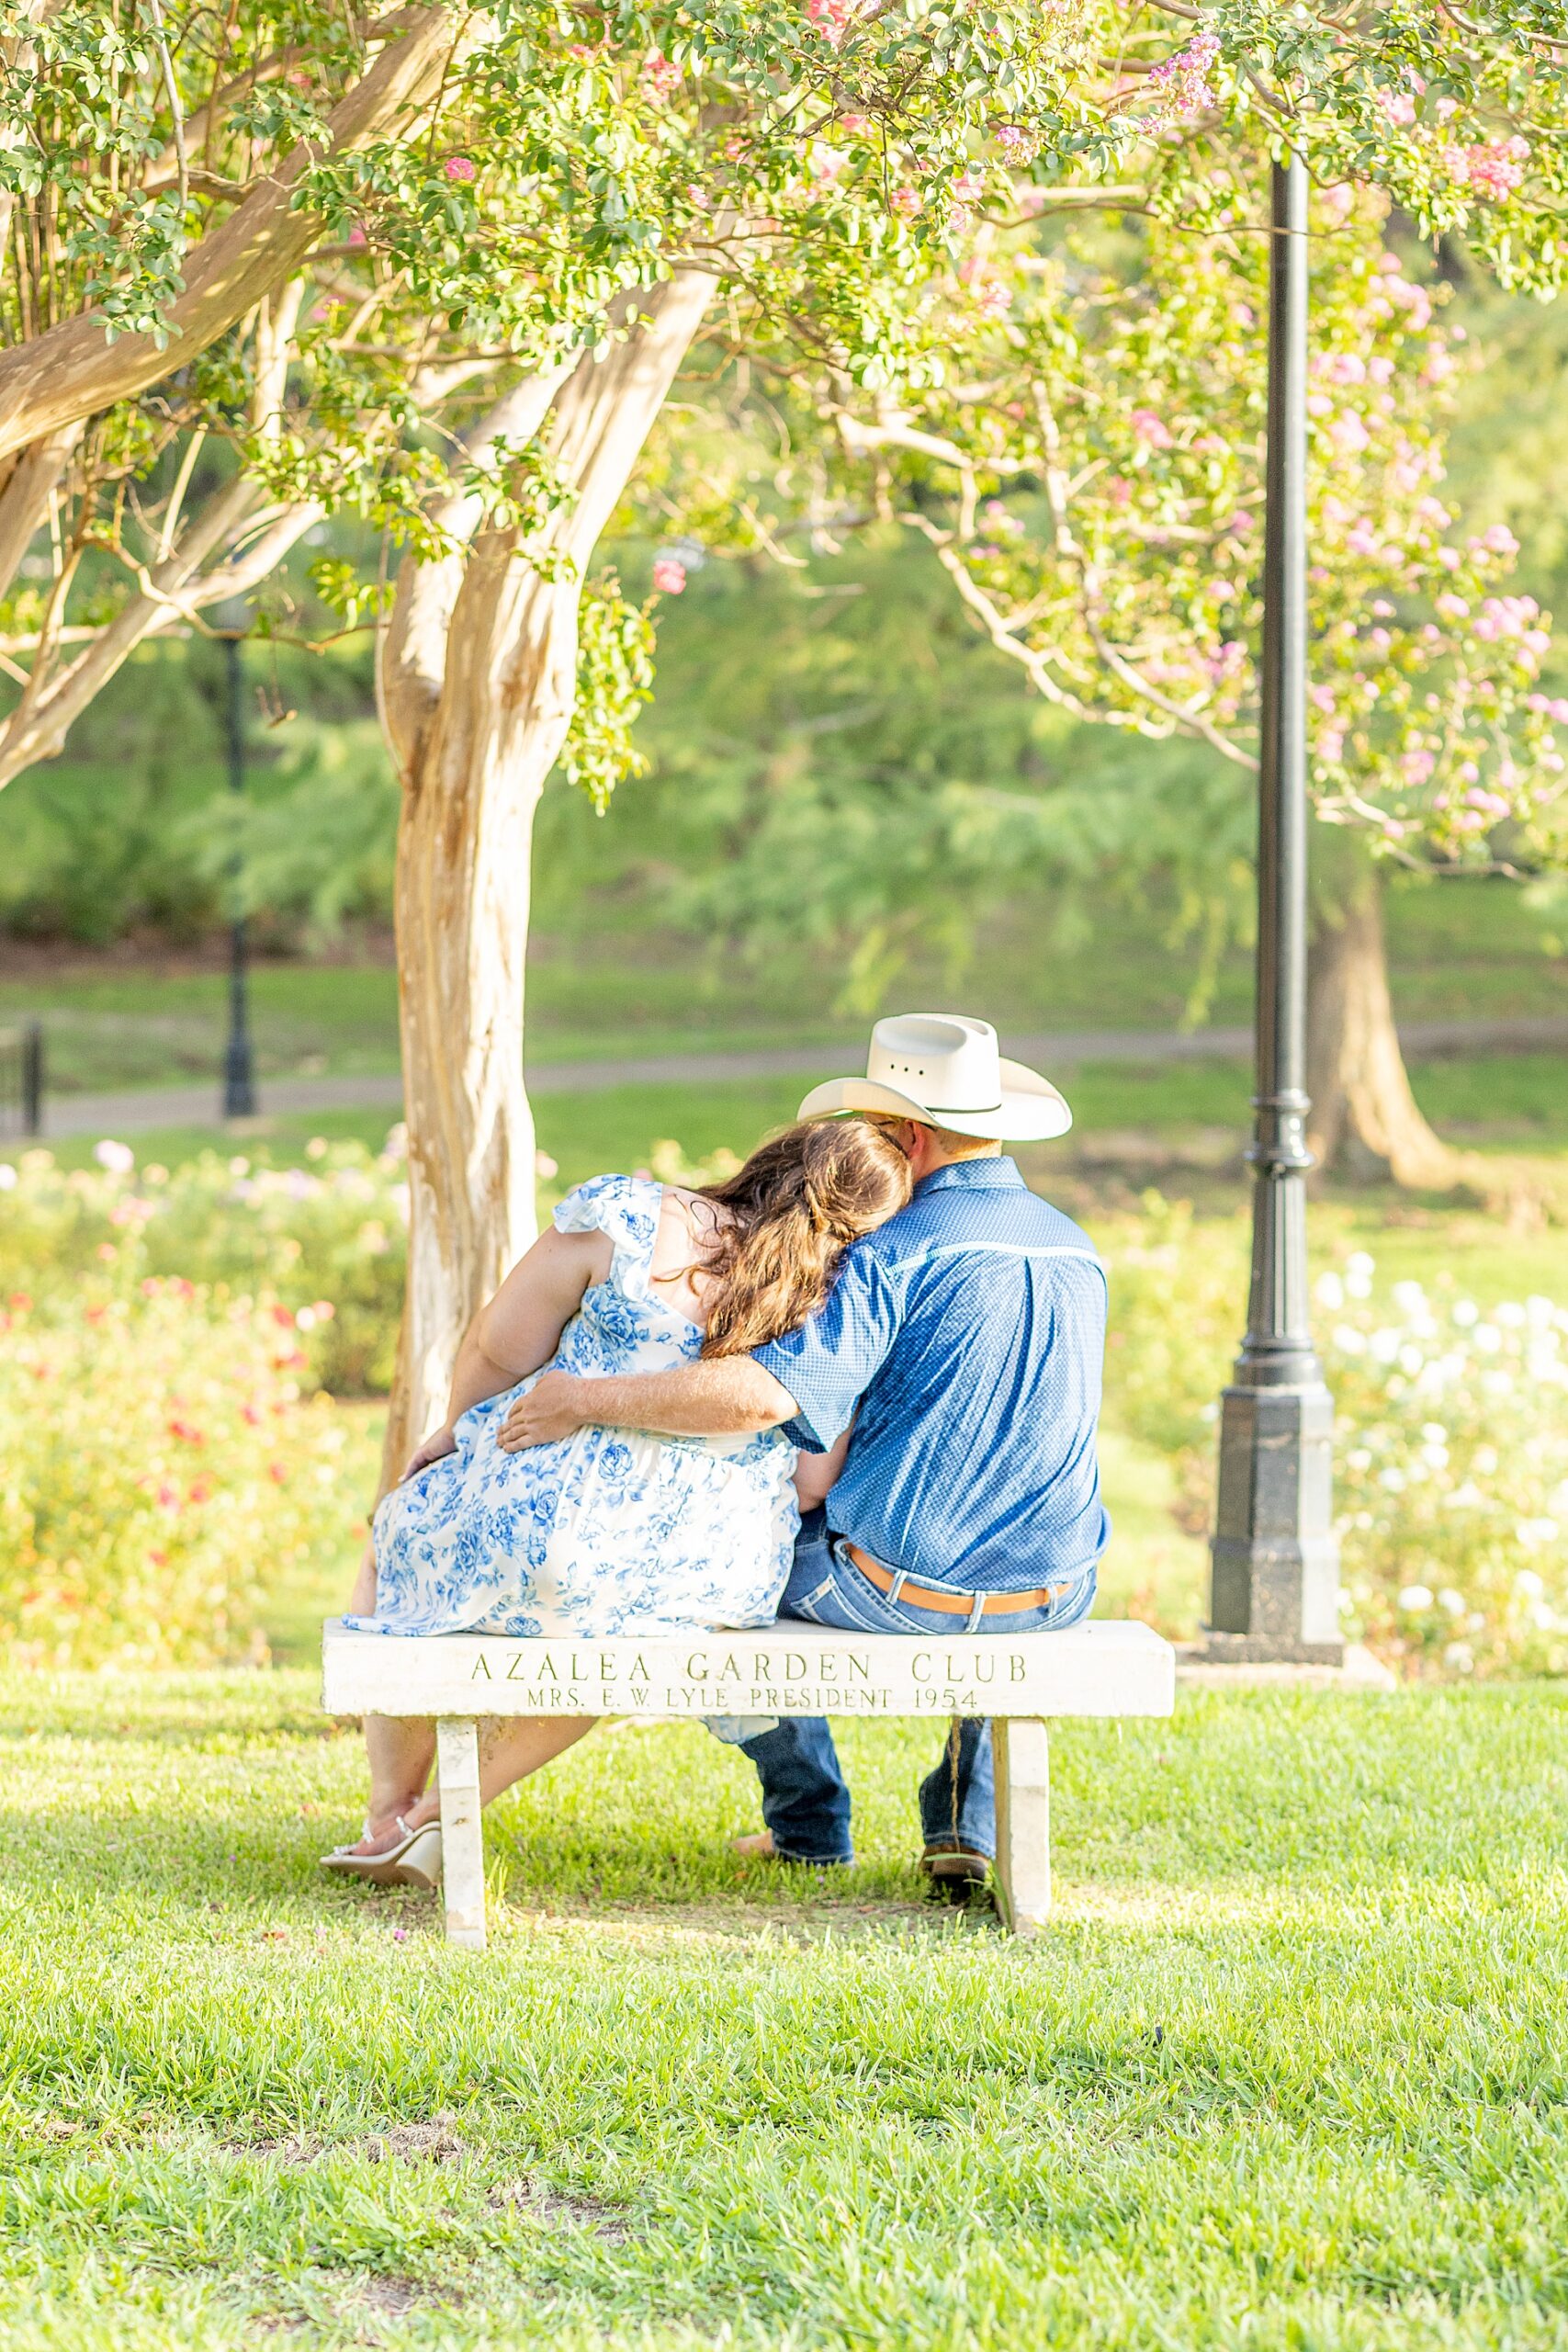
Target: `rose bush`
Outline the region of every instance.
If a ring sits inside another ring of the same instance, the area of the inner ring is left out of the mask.
[[[37,1667],[152,1667],[263,1654],[257,1629],[262,1595],[301,1563],[349,1555],[374,1486],[374,1453],[349,1416],[311,1386],[296,1312],[275,1297],[148,1275],[129,1289],[104,1270],[43,1300],[16,1289],[0,1313],[0,1656]]]
[[[24,1288],[44,1310],[57,1288],[70,1294],[85,1273],[105,1293],[130,1298],[145,1276],[166,1276],[254,1293],[264,1286],[296,1315],[312,1380],[335,1394],[384,1392],[389,1384],[402,1294],[407,1209],[400,1135],[395,1129],[384,1151],[374,1155],[357,1143],[310,1142],[307,1167],[274,1170],[210,1151],[172,1170],[154,1162],[140,1167],[130,1146],[106,1139],[92,1170],[64,1171],[47,1150],[34,1149],[0,1165],[0,1294]]]
[[[1372,1258],[1359,1251],[1316,1280],[1315,1336],[1337,1407],[1336,1498],[1342,1555],[1344,1628],[1406,1672],[1568,1671],[1568,1307],[1540,1295],[1485,1307],[1461,1295],[1435,1297],[1413,1281],[1380,1292]],[[1179,1459],[1183,1519],[1197,1532],[1212,1524],[1216,1399],[1236,1352],[1246,1294],[1248,1230],[1243,1218],[1200,1222],[1186,1206],[1146,1194],[1141,1216],[1109,1226],[1099,1236],[1111,1270],[1111,1306],[1106,1393],[1110,1418]]]

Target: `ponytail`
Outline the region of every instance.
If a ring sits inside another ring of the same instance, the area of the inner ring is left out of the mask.
[[[702,1354],[708,1359],[745,1353],[795,1329],[826,1303],[844,1251],[852,1241],[886,1221],[908,1201],[912,1182],[908,1159],[892,1138],[863,1119],[799,1123],[758,1149],[733,1178],[699,1193],[728,1214],[718,1227],[707,1271],[712,1284]]]

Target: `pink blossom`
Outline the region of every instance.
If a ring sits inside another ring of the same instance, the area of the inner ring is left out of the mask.
[[[1118,475],[1108,477],[1105,485],[1106,492],[1113,505],[1119,508],[1125,508],[1131,502],[1134,492],[1134,485],[1127,478]]]
[[[1334,413],[1334,404],[1329,396],[1321,392],[1314,392],[1308,395],[1305,404],[1308,415],[1319,419],[1328,416]]]
[[[1455,170],[1455,179],[1461,178],[1483,197],[1494,201],[1503,201],[1521,186],[1529,165],[1529,149],[1524,139],[1515,136],[1505,141],[1471,145],[1462,150],[1464,167],[1462,175]]]
[[[1372,603],[1371,609],[1373,616],[1383,619],[1392,618],[1394,615],[1395,607],[1385,599],[1377,599]]]
[[[1147,448],[1165,449],[1173,446],[1173,436],[1164,422],[1156,412],[1146,408],[1139,408],[1131,412],[1130,424],[1134,438]]]
[[[1423,332],[1430,322],[1432,311],[1430,297],[1423,287],[1406,279],[1391,277],[1384,282],[1390,299],[1407,312],[1407,322],[1412,331]]]
[[[1348,183],[1341,183],[1320,191],[1321,204],[1331,227],[1342,226],[1354,207],[1354,190]]]
[[[810,24],[833,49],[840,46],[849,28],[851,11],[848,0],[807,0],[807,14]]]
[[[973,171],[966,169],[950,183],[950,193],[955,202],[962,205],[971,205],[978,201],[984,192],[984,183]]]
[[[813,141],[808,153],[808,163],[811,175],[818,184],[829,185],[839,177],[850,160],[846,152],[833,147],[821,141]]]
[[[1332,381],[1343,385],[1351,385],[1365,381],[1367,374],[1366,363],[1358,354],[1346,352],[1330,355],[1324,364],[1324,370]]]
[[[352,248],[362,248],[367,243],[366,229],[361,224],[355,223],[349,230],[346,240],[347,244]]]
[[[670,555],[661,555],[655,560],[652,570],[652,582],[654,590],[659,594],[678,594],[683,593],[687,578],[686,567],[679,558]]]
[[[870,128],[869,118],[858,112],[851,112],[841,116],[840,122],[842,130],[852,135],[860,135],[865,133]]]
[[[470,183],[477,177],[477,167],[470,158],[460,155],[454,155],[447,158],[444,165],[444,175],[448,182],[458,183]]]
[[[1158,117],[1188,116],[1215,107],[1217,96],[1208,77],[1220,54],[1220,43],[1213,32],[1202,31],[1192,38],[1184,48],[1155,66],[1147,76],[1147,86],[1156,100]]]
[[[1437,560],[1443,569],[1451,572],[1461,568],[1463,559],[1459,549],[1450,545],[1442,545],[1437,550]]]
[[[1395,488],[1403,493],[1408,494],[1416,491],[1426,475],[1425,464],[1417,458],[1405,458],[1398,460],[1392,469],[1392,478]]]
[[[1369,525],[1361,524],[1351,529],[1346,536],[1346,546],[1349,552],[1363,557],[1371,557],[1377,554],[1381,542],[1375,531]]]
[[[903,185],[894,190],[890,199],[891,209],[898,217],[909,218],[919,209],[921,199],[919,191],[912,186]]]
[[[1467,805],[1479,810],[1488,819],[1500,820],[1509,814],[1509,802],[1497,793],[1474,788],[1466,795]]]
[[[1316,683],[1308,687],[1308,698],[1314,707],[1324,714],[1332,715],[1337,707],[1337,700],[1333,688],[1325,684]]]
[[[1231,516],[1229,529],[1237,537],[1250,537],[1255,528],[1255,518],[1249,511],[1239,509]]]
[[[1337,450],[1347,456],[1361,455],[1371,445],[1371,436],[1362,419],[1352,411],[1345,411],[1328,427],[1328,436]]]
[[[1319,732],[1314,748],[1319,758],[1329,764],[1336,763],[1342,758],[1346,732],[1340,728],[1327,728]]]
[[[1525,639],[1530,623],[1538,615],[1539,607],[1530,597],[1506,596],[1486,598],[1473,626],[1473,635],[1483,643],[1508,638]],[[1544,637],[1545,632],[1529,632]]]
[[[1455,364],[1448,351],[1438,345],[1429,353],[1422,372],[1422,381],[1428,385],[1437,385],[1448,379],[1454,372]]]
[[[131,1148],[115,1139],[105,1138],[95,1146],[93,1156],[99,1165],[108,1172],[118,1175],[128,1174],[135,1166],[135,1156]]]
[[[1407,128],[1415,123],[1416,111],[1415,98],[1406,92],[1383,91],[1377,94],[1375,103],[1379,110],[1392,126],[1398,128]]]
[[[996,133],[997,142],[1010,162],[1022,163],[1032,160],[1040,144],[1036,135],[1022,126],[1012,123],[1000,125]]]
[[[1482,537],[1481,543],[1489,552],[1509,558],[1518,555],[1519,544],[1506,524],[1497,523],[1488,527]]]
[[[1445,528],[1452,518],[1442,503],[1428,493],[1417,503],[1415,512],[1418,519],[1437,529]]]
[[[1376,355],[1367,362],[1367,371],[1370,380],[1380,387],[1385,386],[1391,381],[1393,372],[1393,361],[1385,355]]]
[[[981,317],[993,322],[1006,317],[1011,309],[1013,298],[1011,289],[1000,279],[993,277],[987,280],[979,289],[976,296],[976,305]]]
[[[670,96],[679,85],[682,78],[681,69],[656,48],[644,62],[641,72],[643,85],[650,96],[660,99]]]
[[[1457,622],[1468,616],[1470,610],[1469,603],[1463,598],[1452,593],[1446,593],[1437,596],[1434,608],[1442,619],[1451,622]]]
[[[1245,329],[1251,329],[1256,323],[1256,314],[1251,306],[1245,302],[1236,302],[1234,307],[1233,315],[1236,323]]]
[[[1036,217],[1046,209],[1049,203],[1049,191],[1042,187],[1031,184],[1019,188],[1016,193],[1017,207],[1021,216],[1027,219]]]
[[[1420,786],[1428,781],[1436,767],[1435,755],[1429,751],[1417,749],[1405,753],[1400,763],[1402,775],[1405,783],[1413,786]]]
[[[705,211],[710,209],[710,198],[698,184],[688,184],[684,191],[688,200],[695,210]]]

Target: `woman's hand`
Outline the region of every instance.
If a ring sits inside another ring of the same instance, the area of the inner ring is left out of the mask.
[[[401,1482],[405,1482],[432,1463],[457,1451],[457,1442],[452,1427],[448,1423],[426,1438],[412,1455],[404,1470]]]
[[[516,1398],[509,1408],[498,1431],[497,1442],[502,1451],[514,1452],[570,1438],[592,1417],[581,1408],[581,1395],[586,1384],[563,1372],[553,1370],[544,1374],[531,1390]]]

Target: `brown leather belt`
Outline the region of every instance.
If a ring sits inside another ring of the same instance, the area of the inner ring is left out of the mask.
[[[967,1617],[972,1614],[976,1594],[963,1595],[927,1587],[906,1577],[899,1588],[897,1599],[911,1605],[936,1612]],[[1071,1587],[1068,1582],[1021,1593],[987,1593],[981,1602],[981,1614],[1018,1613],[1045,1605],[1064,1596]],[[896,1574],[846,1538],[844,1548],[859,1570],[879,1589],[889,1594],[899,1581]]]

